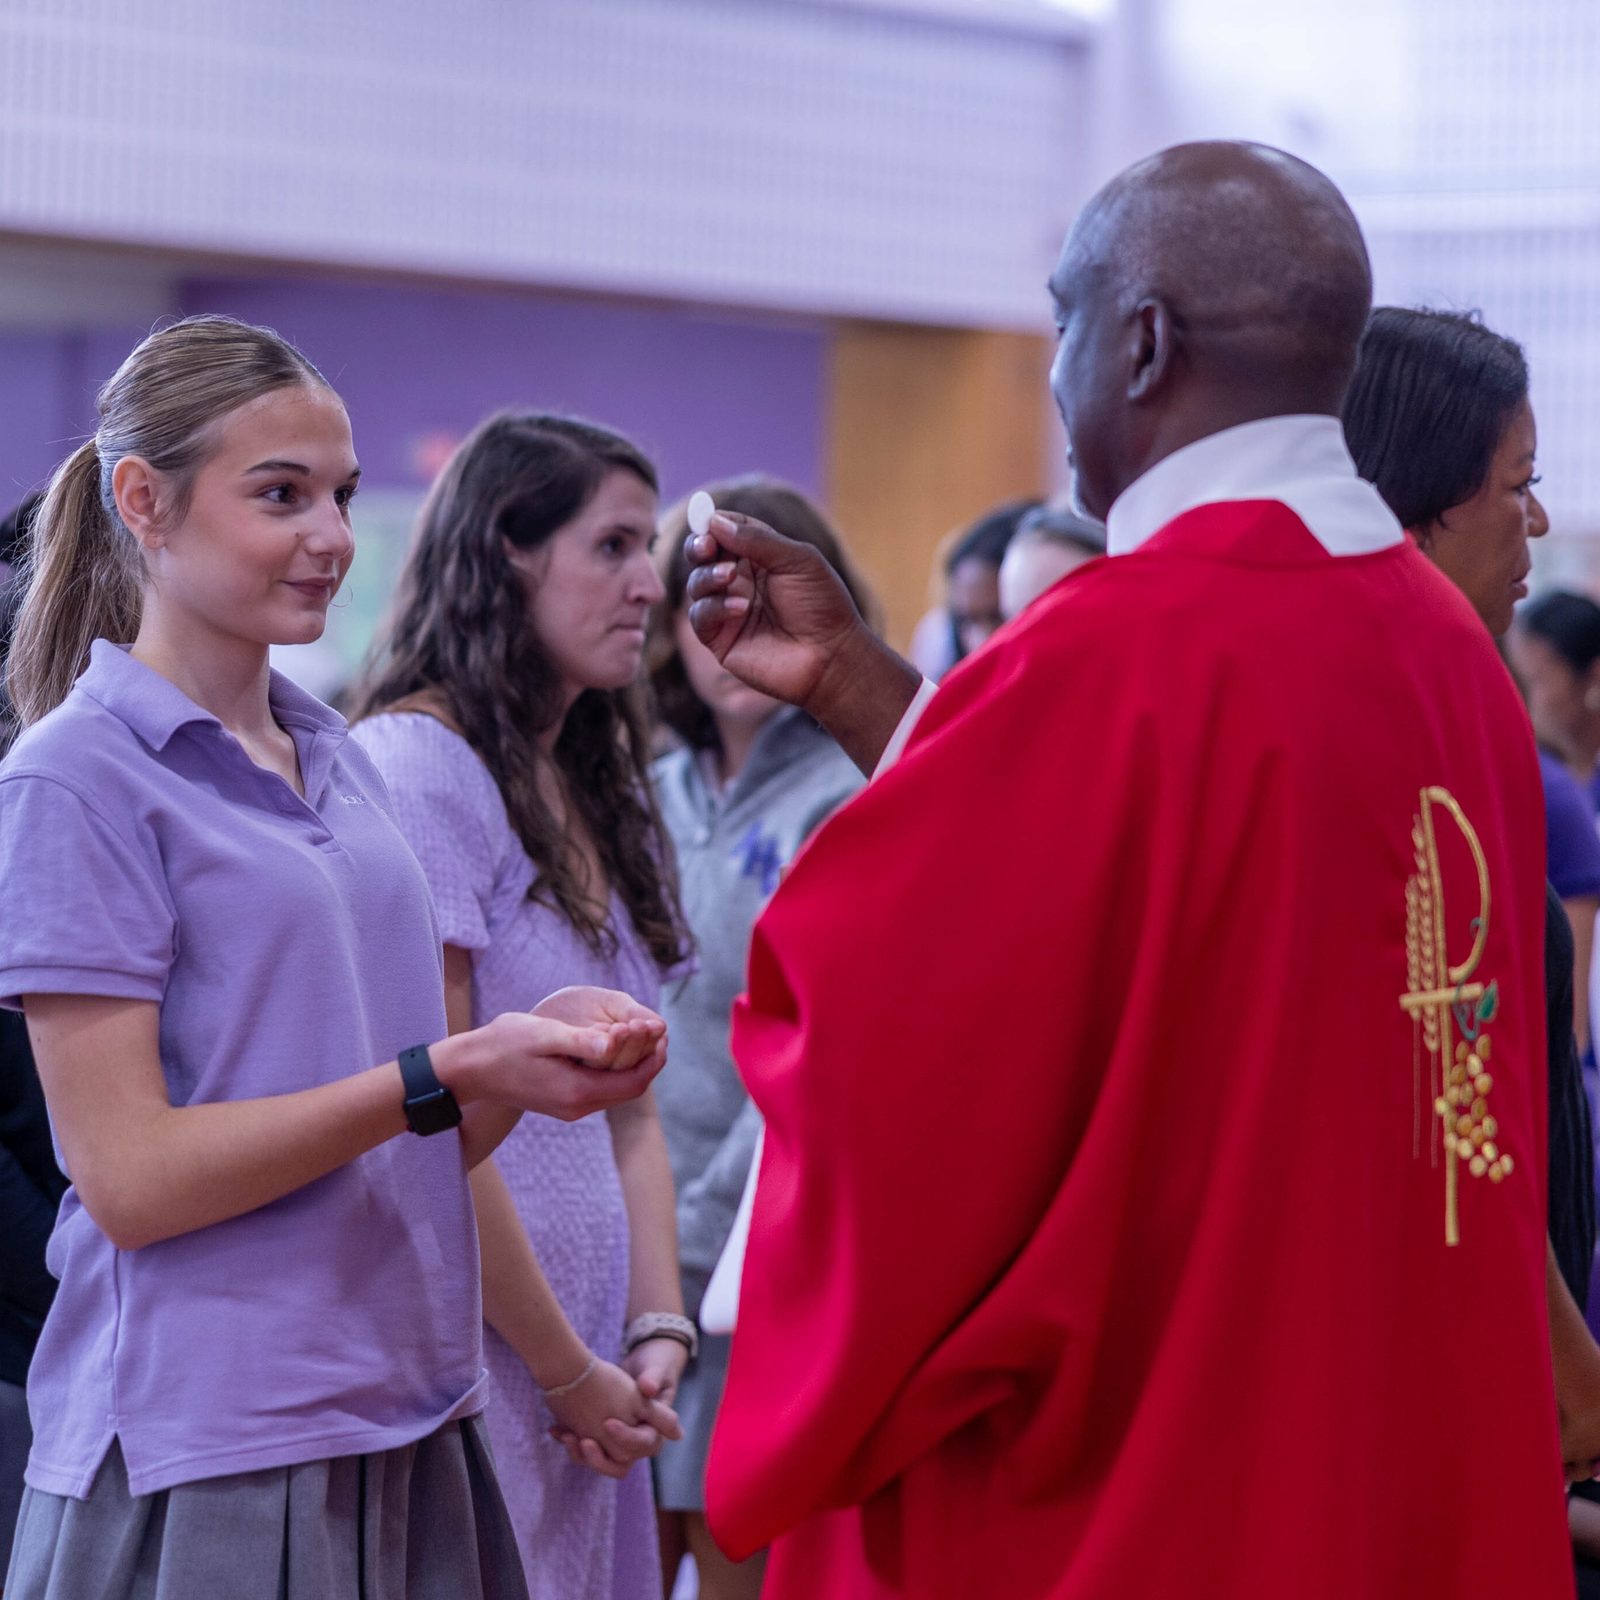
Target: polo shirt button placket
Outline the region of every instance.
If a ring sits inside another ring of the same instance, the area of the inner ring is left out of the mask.
[[[309,814],[308,820],[310,842],[317,848],[325,852],[341,853],[344,849],[323,810],[308,797],[294,796],[294,801],[301,812]],[[324,788],[324,803],[329,796]]]
[[[307,809],[311,811],[313,828],[312,841],[320,850],[339,853],[343,849],[327,817],[316,807],[307,802]]]

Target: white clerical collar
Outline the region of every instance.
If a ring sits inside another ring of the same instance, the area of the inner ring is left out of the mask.
[[[1399,544],[1405,535],[1374,487],[1358,476],[1338,418],[1325,415],[1285,415],[1237,425],[1187,445],[1150,468],[1117,498],[1107,516],[1108,555],[1127,554],[1180,514],[1203,505],[1232,501],[1273,500],[1286,504],[1333,556],[1366,554]]]

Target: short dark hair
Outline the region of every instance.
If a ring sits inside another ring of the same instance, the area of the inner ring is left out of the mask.
[[[712,713],[690,686],[673,634],[674,618],[685,600],[690,567],[685,541],[688,531],[686,498],[665,512],[659,530],[664,596],[654,615],[648,660],[649,677],[659,721],[691,748],[717,750],[719,741]],[[840,536],[822,512],[799,488],[763,474],[750,474],[705,485],[717,508],[756,518],[786,537],[814,546],[839,576],[856,607],[873,631],[879,631],[878,607],[874,595],[853,566]]]
[[[1092,555],[1105,555],[1107,547],[1106,530],[1104,524],[1079,515],[1063,507],[1046,504],[1027,513],[1019,523],[1014,538],[1019,542],[1026,539],[1074,547]]]
[[[1546,593],[1519,610],[1517,620],[1519,629],[1547,645],[1575,674],[1585,675],[1600,656],[1600,605],[1586,595],[1559,590]]]
[[[1022,498],[1007,502],[984,514],[958,537],[945,558],[944,569],[948,576],[964,561],[975,558],[998,570],[1010,541],[1024,517],[1038,508],[1042,502],[1033,498]]]
[[[1507,425],[1528,396],[1529,374],[1525,356],[1519,344],[1484,327],[1479,314],[1381,306],[1371,314],[1359,346],[1358,362],[1341,412],[1346,440],[1360,475],[1372,483],[1404,527],[1422,529],[1481,490]]]

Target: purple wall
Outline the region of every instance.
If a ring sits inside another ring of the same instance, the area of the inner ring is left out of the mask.
[[[93,430],[95,389],[114,369],[145,330],[131,327],[118,331],[96,330],[0,332],[0,514],[7,510],[29,490],[42,486],[53,467]]]
[[[380,487],[414,485],[430,479],[440,441],[457,439],[490,411],[513,403],[581,414],[626,432],[657,462],[668,497],[730,472],[764,469],[817,490],[822,474],[825,332],[823,328],[735,322],[682,310],[497,293],[290,279],[206,279],[186,284],[182,298],[188,311],[221,311],[274,327],[308,353],[345,397],[367,479]]]
[[[379,281],[288,276],[193,279],[180,288],[181,310],[224,312],[271,325],[300,345],[345,397],[369,485],[416,490],[430,478],[447,448],[488,412],[511,403],[579,413],[628,433],[657,461],[669,499],[710,478],[759,468],[819,492],[824,476],[824,390],[828,332],[823,324],[725,318],[709,312],[490,291],[425,288]],[[43,478],[92,426],[94,391],[145,329],[0,333],[0,496],[8,504]]]

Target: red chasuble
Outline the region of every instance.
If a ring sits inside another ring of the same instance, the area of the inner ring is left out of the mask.
[[[1569,1595],[1572,1587],[1546,1326],[1543,809],[1531,735],[1514,687],[1468,604],[1411,545],[1336,560],[1281,503],[1241,502],[1187,512],[1136,552],[1082,568],[946,681],[900,762],[820,831],[760,919],[734,1052],[768,1126],[729,1380],[709,1470],[708,1513],[719,1542],[739,1557],[775,1540],[766,1600],[1143,1600],[1446,1600]]]

